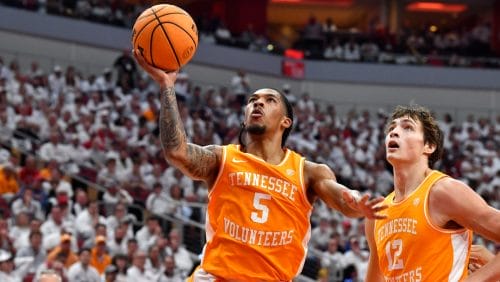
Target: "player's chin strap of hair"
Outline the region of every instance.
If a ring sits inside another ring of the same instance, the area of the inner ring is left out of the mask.
[[[246,130],[245,124],[243,121],[240,125],[240,129],[238,137],[238,141],[241,147],[244,148],[246,147],[246,145],[244,141],[244,133]]]

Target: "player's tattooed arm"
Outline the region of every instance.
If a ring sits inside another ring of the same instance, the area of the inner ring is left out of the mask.
[[[219,166],[219,162],[222,151],[221,147],[213,145],[204,147],[187,142],[187,136],[179,112],[174,89],[172,86],[161,90],[161,108],[159,124],[160,128],[160,137],[163,148],[164,158],[179,169],[185,174],[195,180],[202,180],[206,182],[210,185],[215,179],[218,173]]]
[[[160,139],[166,156],[167,155],[174,153],[180,150],[185,150],[187,139],[178,109],[174,87],[170,87],[161,90],[160,99],[161,104],[159,126],[160,124]]]

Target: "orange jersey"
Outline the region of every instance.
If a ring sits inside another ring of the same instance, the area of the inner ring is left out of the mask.
[[[397,203],[393,203],[394,192],[387,196],[384,202],[390,207],[386,210],[387,218],[375,221],[374,233],[380,269],[386,281],[454,281],[462,281],[467,275],[468,263],[472,238],[472,233],[469,229],[453,230],[447,230],[434,225],[430,222],[428,203],[428,197],[431,187],[440,179],[448,176],[438,171],[432,171],[414,192],[402,201]]]
[[[207,242],[205,246],[201,267],[209,273],[224,280],[255,281],[289,281],[300,273],[305,260],[311,228],[309,220],[312,208],[306,196],[303,176],[304,158],[291,150],[286,150],[286,156],[280,164],[272,165],[250,154],[241,152],[238,145],[223,146],[222,163],[218,177],[209,194],[206,228]]]

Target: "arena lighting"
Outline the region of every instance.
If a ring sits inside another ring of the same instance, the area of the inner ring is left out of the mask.
[[[311,5],[328,5],[344,7],[349,7],[353,5],[355,1],[356,0],[271,0],[271,3],[282,4],[290,4]]]
[[[450,4],[438,2],[414,2],[407,5],[406,8],[407,11],[418,12],[425,12],[448,13],[460,13],[464,11],[468,8],[467,5],[463,4]]]

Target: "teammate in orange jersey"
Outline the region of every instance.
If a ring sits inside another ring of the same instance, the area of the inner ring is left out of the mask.
[[[383,202],[390,207],[380,213],[388,217],[378,220],[367,220],[365,226],[366,235],[370,249],[370,257],[366,281],[463,281],[467,275],[472,236],[474,231],[491,240],[500,241],[500,211],[488,206],[486,202],[467,185],[431,168],[441,156],[443,145],[443,134],[428,110],[420,106],[397,107],[394,111],[387,127],[385,141],[387,161],[393,165],[394,183],[394,190]],[[479,276],[490,268],[485,267],[473,274]]]
[[[310,220],[312,205],[316,198],[320,198],[333,208],[351,217],[379,218],[378,214],[384,207],[378,205],[383,199],[360,194],[337,183],[334,173],[325,165],[307,161],[298,154],[285,148],[285,143],[293,123],[292,109],[285,96],[274,89],[261,89],[251,95],[246,106],[243,129],[239,145],[218,146],[214,145],[203,147],[187,142],[186,135],[178,110],[174,91],[175,73],[166,73],[149,65],[136,53],[137,61],[161,87],[160,135],[165,158],[184,173],[194,179],[205,181],[209,190],[206,226],[207,239],[201,264],[190,278],[195,281],[212,281],[220,279],[234,281],[290,281],[300,273],[304,263],[311,229]]]

